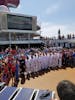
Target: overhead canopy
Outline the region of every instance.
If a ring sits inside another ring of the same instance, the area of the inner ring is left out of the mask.
[[[14,34],[12,33],[21,34],[31,34],[32,37],[36,36],[40,36],[40,34],[35,31],[23,30],[12,30],[8,29],[10,30],[0,30],[0,33],[6,33],[4,34],[9,33]]]
[[[20,1],[21,0],[0,0],[0,5],[4,5],[8,7],[17,7],[19,5]]]

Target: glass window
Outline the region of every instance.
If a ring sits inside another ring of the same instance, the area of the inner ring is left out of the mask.
[[[22,16],[12,15],[8,14],[7,16],[8,28],[9,29],[13,29],[26,30],[32,30],[32,17],[28,17]]]

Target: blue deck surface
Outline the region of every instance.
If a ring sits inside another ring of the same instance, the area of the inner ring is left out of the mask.
[[[30,100],[31,96],[32,97],[34,90],[34,89],[27,88],[23,88],[19,90],[14,96],[13,99],[9,99],[12,100],[14,99],[15,100]],[[35,100],[52,100],[53,91],[41,90],[37,90],[39,91],[35,90],[36,94],[34,93],[36,95],[33,97],[37,99]],[[6,88],[2,88],[2,90],[0,92],[0,100],[7,100],[11,97],[13,96],[13,92],[14,94],[15,92],[18,88],[14,87],[7,87],[3,86]],[[1,82],[0,85],[2,84]],[[36,91],[37,91],[37,92],[36,93]]]
[[[29,100],[34,90],[35,89],[23,88],[20,93],[19,93],[15,99],[16,100]]]
[[[0,100],[8,100],[9,98],[13,93],[16,89],[16,87],[6,87],[0,94]]]

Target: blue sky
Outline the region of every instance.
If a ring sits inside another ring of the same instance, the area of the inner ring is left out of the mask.
[[[64,34],[65,35],[69,33],[73,33],[71,34],[75,33],[75,0],[20,0],[20,6],[19,4],[18,8],[14,9],[11,9],[12,12],[22,13],[24,14],[37,16],[38,23],[40,23],[41,27],[41,34],[46,37],[52,37],[57,36],[58,29],[60,28],[61,32],[61,34]]]

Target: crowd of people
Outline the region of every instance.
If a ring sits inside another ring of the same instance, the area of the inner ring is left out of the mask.
[[[51,70],[52,68],[52,70],[66,67],[74,67],[75,65],[75,50],[73,49],[61,49],[57,50],[59,49],[47,48],[46,47],[42,49],[38,48],[24,49],[18,48],[17,50],[15,49],[7,48],[3,51],[0,52],[0,80],[1,82],[5,82],[8,86],[10,79],[12,79],[12,83],[13,85],[17,85],[18,81],[19,81],[19,77],[21,77],[21,84],[23,84],[24,83],[26,78],[30,79],[28,78],[32,76],[34,77],[34,76],[43,72],[47,70],[47,69]]]

